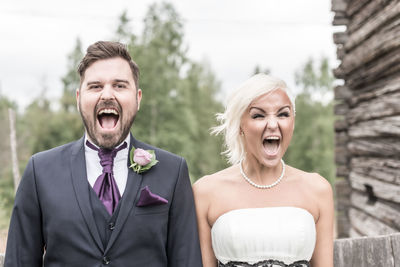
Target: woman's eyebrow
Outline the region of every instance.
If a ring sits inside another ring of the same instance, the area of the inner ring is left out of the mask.
[[[261,108],[257,107],[250,107],[250,110],[249,111],[253,109],[256,109],[264,113],[266,112]]]
[[[266,113],[262,108],[258,107],[250,107],[250,110],[255,109],[256,109],[264,113]],[[285,105],[287,106],[284,106],[278,109],[280,110],[276,111],[279,112],[286,108],[290,109],[289,110],[291,109],[290,105]]]
[[[278,111],[279,112],[286,108],[289,108],[289,111],[291,109],[290,105],[286,105],[286,106],[280,108]]]

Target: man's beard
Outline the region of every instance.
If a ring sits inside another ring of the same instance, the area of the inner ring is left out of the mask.
[[[124,125],[122,118],[122,109],[120,112],[119,118],[120,128],[117,133],[112,134],[110,133],[100,133],[96,132],[96,126],[97,120],[96,109],[94,112],[93,117],[94,119],[92,120],[83,114],[80,102],[79,104],[79,111],[84,125],[87,133],[91,141],[96,145],[101,148],[108,149],[112,149],[121,143],[126,138],[130,131],[131,126],[132,126],[136,116],[136,113],[134,113],[127,123]]]

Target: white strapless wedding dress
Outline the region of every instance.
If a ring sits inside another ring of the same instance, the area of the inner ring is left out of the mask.
[[[245,267],[249,266],[266,267],[284,266],[297,267],[309,266],[309,261],[312,256],[316,240],[316,232],[314,218],[307,210],[295,207],[267,207],[265,208],[250,208],[233,210],[223,214],[218,218],[211,229],[212,241],[212,246],[216,257],[219,262],[219,266],[224,266]]]

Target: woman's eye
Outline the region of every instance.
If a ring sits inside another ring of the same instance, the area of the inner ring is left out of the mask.
[[[252,117],[252,119],[263,118],[264,116],[260,114],[254,114],[250,117]]]
[[[289,112],[281,112],[283,113],[279,113],[278,116],[281,117],[289,117],[290,116]]]

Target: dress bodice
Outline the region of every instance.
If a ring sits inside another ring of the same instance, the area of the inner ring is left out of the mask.
[[[212,246],[216,257],[221,264],[226,264],[230,262],[243,262],[251,264],[270,261],[281,262],[287,265],[281,265],[277,264],[276,266],[288,266],[296,262],[309,261],[312,256],[316,240],[316,234],[314,218],[307,210],[295,207],[268,207],[264,208],[250,208],[233,210],[223,214],[218,218],[212,227],[211,231],[212,239]],[[225,265],[228,266],[254,266],[252,265]],[[262,266],[274,266],[276,265],[259,265]]]

